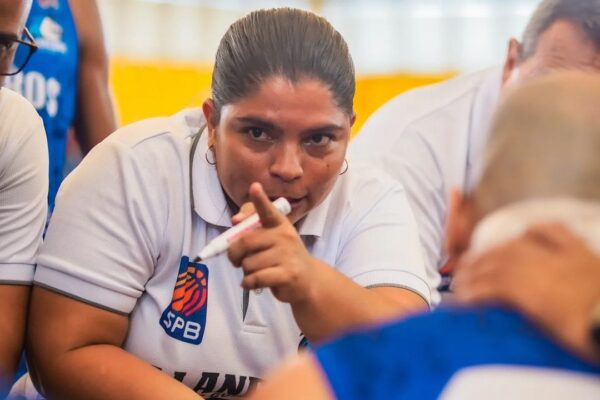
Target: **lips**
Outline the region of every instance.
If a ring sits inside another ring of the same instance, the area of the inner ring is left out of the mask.
[[[293,208],[297,207],[305,198],[306,197],[302,197],[300,198],[286,198],[290,203],[290,204],[292,207]]]
[[[302,201],[306,199],[306,196],[274,196],[269,198],[272,201],[280,197],[284,197],[288,200],[293,210],[293,208],[297,208],[302,202]]]

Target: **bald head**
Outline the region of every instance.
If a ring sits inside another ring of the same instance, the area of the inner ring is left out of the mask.
[[[600,103],[600,78],[599,74],[562,73],[552,75],[520,85],[503,100],[496,114],[491,130],[480,182],[473,193],[473,197],[476,214],[481,217],[501,207],[517,201],[548,197],[567,196],[600,202],[600,113],[598,107]]]

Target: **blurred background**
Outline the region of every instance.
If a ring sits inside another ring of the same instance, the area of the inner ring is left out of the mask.
[[[287,6],[310,10],[326,17],[347,40],[357,71],[357,91],[355,101],[357,120],[353,130],[354,134],[374,110],[395,95],[411,88],[445,79],[458,73],[469,72],[502,63],[510,36],[520,38],[525,25],[539,0],[303,0],[287,1],[265,0],[98,0],[111,61],[111,84],[119,115],[119,123],[123,124],[151,116],[170,114],[184,107],[199,106],[210,93],[211,66],[220,39],[232,22],[254,9]]]

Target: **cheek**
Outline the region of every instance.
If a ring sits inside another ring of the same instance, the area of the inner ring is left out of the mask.
[[[334,177],[340,174],[345,163],[345,151],[346,147],[339,148],[339,149],[324,160],[325,161],[323,170],[323,174],[334,176]]]
[[[8,72],[10,66],[8,60],[10,57],[7,56],[4,60],[1,60],[0,58],[0,70],[3,72]],[[4,76],[0,76],[0,78],[3,82],[4,80]]]
[[[220,182],[228,196],[239,206],[248,200],[248,189],[251,183],[256,181],[263,182],[261,171],[268,171],[267,167],[263,165],[264,163],[264,156],[258,155],[250,151],[244,146],[234,140],[222,140],[219,138],[215,147],[216,155],[216,166]]]
[[[343,157],[340,161],[337,157],[329,160],[323,160],[323,162],[315,163],[315,165],[311,165],[311,173],[315,197],[323,197],[327,195],[335,183],[341,171],[340,172],[343,161]]]

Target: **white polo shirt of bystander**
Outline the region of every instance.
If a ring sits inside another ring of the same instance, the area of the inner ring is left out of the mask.
[[[0,94],[0,284],[30,284],[33,278],[36,255],[42,240],[42,235],[46,221],[48,184],[48,152],[45,133],[42,121],[33,107],[25,98],[6,88],[1,88]]]
[[[478,72],[457,77],[444,82],[419,88],[399,95],[381,107],[368,119],[356,138],[349,146],[349,158],[351,162],[362,160],[378,164],[395,179],[403,185],[416,219],[423,248],[430,287],[437,288],[441,280],[439,271],[447,260],[443,247],[449,193],[453,188],[467,192],[477,182],[483,147],[487,139],[489,124],[499,96],[501,80],[501,68],[495,67]],[[440,300],[438,291],[432,291],[432,301],[435,306]]]

